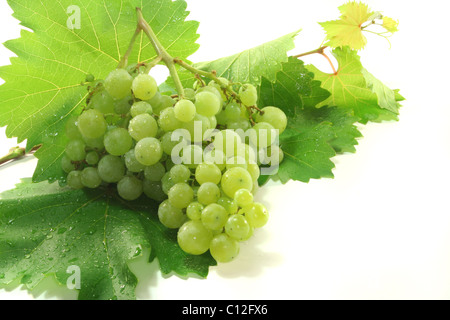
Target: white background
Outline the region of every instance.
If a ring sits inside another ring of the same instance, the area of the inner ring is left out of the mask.
[[[144,257],[130,264],[140,279],[137,290],[138,299],[450,299],[450,211],[449,207],[450,157],[450,106],[448,78],[449,71],[448,40],[448,3],[443,0],[414,1],[366,0],[371,8],[400,20],[400,32],[391,38],[392,47],[383,39],[370,36],[367,48],[361,52],[363,66],[392,88],[399,88],[406,98],[399,122],[360,126],[364,137],[358,142],[357,153],[335,157],[335,179],[314,180],[309,183],[291,182],[285,185],[273,183],[261,189],[256,198],[268,205],[271,215],[270,224],[256,232],[254,238],[241,246],[241,254],[234,262],[213,267],[207,280],[194,278],[162,277],[156,263],[147,264]],[[298,47],[291,53],[299,53],[317,48],[325,36],[317,22],[336,19],[339,14],[337,8],[344,0],[244,0],[188,0],[189,18],[201,22],[199,30],[201,48],[190,60],[201,61],[222,57],[276,38],[299,28],[303,29],[296,42]],[[76,297],[75,293],[56,285],[51,277],[30,294],[16,282],[0,290],[0,299],[67,299]],[[0,191],[10,189],[23,177],[32,175],[36,161],[30,158],[0,167]],[[0,42],[19,37],[20,28],[5,0],[0,0]],[[18,143],[15,139],[5,139],[4,128],[0,128],[0,155]],[[0,47],[0,65],[8,64],[12,52]],[[327,65],[320,56],[309,59],[327,71]]]

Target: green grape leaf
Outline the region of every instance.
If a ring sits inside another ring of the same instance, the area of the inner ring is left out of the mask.
[[[288,117],[288,127],[280,137],[280,143],[285,155],[284,161],[280,164],[277,175],[283,183],[292,179],[307,182],[311,179],[318,179],[324,177],[333,178],[332,170],[335,166],[331,160],[337,153],[348,152],[355,152],[355,146],[361,134],[354,124],[358,121],[357,117],[353,116],[350,111],[336,107],[324,106],[320,108],[315,108],[316,105],[328,99],[330,95],[328,91],[322,88],[320,81],[314,80],[314,74],[307,69],[301,60],[291,57],[288,62],[282,64],[282,70],[277,73],[275,83],[263,78],[259,90],[259,104],[263,106],[272,105],[278,107],[284,111]],[[264,184],[268,179],[268,175],[260,177],[259,183]]]
[[[217,76],[226,78],[234,82],[247,83],[251,83],[255,85],[260,85],[261,76],[273,81],[277,72],[281,69],[281,64],[288,60],[287,52],[295,47],[294,40],[300,30],[293,32],[274,40],[270,41],[258,46],[230,56],[207,62],[203,62],[192,64],[196,68],[205,71],[216,71]],[[196,79],[193,74],[180,68],[180,77],[185,87],[192,87]],[[169,84],[173,81],[169,79]]]
[[[135,290],[137,279],[127,266],[127,262],[141,255],[143,250],[151,247],[151,260],[158,258],[161,270],[165,275],[174,272],[183,276],[195,273],[203,278],[207,276],[209,266],[216,264],[210,255],[192,256],[185,253],[175,244],[176,232],[163,227],[157,216],[155,203],[144,199],[126,203],[110,190],[83,191],[60,187],[46,182],[36,183],[26,180],[14,189],[0,194],[0,284],[7,284],[18,279],[29,289],[34,288],[44,277],[54,274],[60,284],[65,285],[73,273],[67,271],[79,269],[79,299],[135,299]]]
[[[334,177],[332,170],[336,167],[330,159],[336,155],[335,151],[328,142],[336,138],[332,131],[332,124],[324,122],[316,125],[308,124],[304,121],[303,117],[298,117],[290,120],[287,128],[280,137],[280,145],[284,153],[284,160],[280,165],[277,174],[281,182],[285,183],[292,180],[307,182],[311,179],[330,178]]]
[[[399,110],[399,104],[396,99],[395,92],[384,84],[365,69],[363,68],[361,71],[366,81],[368,88],[377,95],[378,99],[379,106],[382,108],[398,114]]]
[[[280,165],[277,174],[283,184],[290,180],[308,182],[312,179],[329,178],[334,178],[332,170],[335,166],[331,159],[338,153],[349,152],[356,152],[355,145],[358,145],[357,139],[362,136],[355,125],[357,118],[348,113],[348,111],[335,107],[328,107],[326,106],[318,109],[309,107],[298,111],[295,117],[289,118],[289,123],[287,128],[280,137],[280,145],[285,155],[284,160]]]
[[[304,62],[291,56],[286,63],[282,63],[282,69],[276,75],[276,81],[271,81],[263,76],[259,90],[259,98],[258,103],[262,106],[268,106],[273,105],[283,110],[288,117],[293,117],[302,109],[306,107],[313,107],[330,97],[329,92],[321,87],[321,82],[314,79],[314,74],[304,67]]]
[[[398,31],[398,24],[399,24],[398,20],[395,20],[389,17],[384,16],[382,20],[383,20],[382,26],[389,32],[394,33]]]
[[[354,115],[360,119],[359,121],[364,124],[370,121],[375,122],[379,122],[385,120],[398,120],[398,116],[400,105],[397,100],[394,91],[386,87],[363,68],[357,52],[347,47],[334,49],[333,54],[337,59],[339,66],[336,74],[328,74],[321,71],[311,64],[306,67],[315,74],[315,78],[322,82],[322,87],[331,93],[330,97],[317,105],[319,107],[326,105],[336,106],[353,111]]]
[[[366,4],[354,2],[349,2],[339,7],[341,14],[340,20],[336,20],[319,23],[327,33],[327,46],[334,47],[348,46],[353,49],[359,50],[365,47],[367,40],[362,33],[362,25],[367,22],[373,19],[375,12],[370,11],[369,7]]]
[[[87,93],[86,87],[79,85],[89,73],[100,79],[104,78],[111,70],[115,69],[128,47],[137,23],[135,7],[141,7],[144,17],[149,23],[170,55],[186,58],[197,50],[199,46],[196,42],[198,23],[194,21],[185,21],[188,14],[185,0],[119,1],[59,0],[55,2],[49,1],[9,0],[8,2],[14,11],[14,17],[20,20],[23,26],[30,28],[33,32],[23,30],[19,39],[8,41],[4,45],[18,56],[11,59],[11,65],[0,68],[0,77],[6,81],[0,88],[0,126],[7,126],[6,133],[8,137],[17,137],[19,142],[27,139],[27,150],[37,145],[42,145],[41,149],[35,154],[39,161],[32,181],[60,180],[64,177],[60,164],[66,142],[63,132],[65,124],[68,118],[81,112]],[[149,40],[141,33],[129,59],[130,63],[150,61],[157,56]]]
[[[335,107],[326,107],[328,106],[320,108],[306,108],[297,116],[302,120],[297,119],[297,123],[302,127],[309,127],[316,126],[321,123],[325,123],[332,124],[330,128],[334,137],[327,141],[337,153],[343,153],[347,152],[352,153],[356,152],[355,146],[358,144],[358,138],[362,137],[361,133],[358,129],[355,124],[359,119],[351,115],[348,111]]]
[[[359,120],[347,110],[335,108],[321,108],[315,109],[315,106],[326,100],[330,97],[330,93],[321,87],[321,82],[314,79],[314,74],[305,67],[304,62],[294,57],[290,57],[288,62],[282,64],[282,70],[277,73],[275,83],[263,78],[259,90],[259,103],[263,106],[273,105],[283,110],[289,118],[295,119],[301,117],[306,121],[315,123],[328,122],[333,123],[333,129],[337,139],[329,142],[337,152],[355,152],[356,139],[362,135],[353,124]]]
[[[338,7],[341,13],[340,19],[336,20],[319,23],[322,26],[326,33],[326,41],[325,45],[334,48],[347,46],[356,50],[361,50],[366,46],[367,40],[363,33],[364,32],[369,32],[387,38],[387,33],[393,34],[398,31],[398,21],[388,17],[384,16],[379,12],[375,11],[371,11],[367,5],[360,2],[352,1]],[[371,25],[377,25],[380,27],[385,29],[385,32],[368,30]]]

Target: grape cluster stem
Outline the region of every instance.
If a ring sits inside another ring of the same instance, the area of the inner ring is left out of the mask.
[[[138,21],[136,30],[132,38],[127,51],[119,63],[118,68],[125,68],[128,63],[128,59],[132,52],[135,41],[141,32],[144,32],[150,41],[157,54],[156,58],[146,65],[146,72],[148,73],[153,67],[162,62],[166,65],[174,82],[176,90],[180,99],[185,97],[184,89],[177,71],[176,65],[178,65],[197,76],[202,76],[211,79],[221,86],[222,89],[230,96],[239,101],[239,95],[231,88],[222,83],[214,71],[210,72],[198,69],[178,58],[171,56],[166,50],[159,40],[151,27],[144,18],[140,8],[136,8]]]

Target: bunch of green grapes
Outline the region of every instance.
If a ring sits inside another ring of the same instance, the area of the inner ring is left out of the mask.
[[[166,95],[161,93],[154,78],[138,69],[115,69],[102,81],[92,81],[86,105],[80,115],[69,120],[66,127],[67,144],[61,165],[67,176],[67,184],[74,189],[93,188],[113,185],[122,199],[132,201],[144,195],[159,203],[158,216],[163,225],[171,229],[178,229],[178,244],[186,253],[198,255],[209,251],[218,262],[229,262],[238,255],[240,242],[250,238],[255,228],[262,228],[268,222],[268,212],[264,204],[253,201],[258,185],[257,181],[261,173],[260,167],[279,164],[283,158],[283,152],[275,142],[277,137],[286,127],[287,119],[282,110],[270,106],[260,109],[257,105],[257,89],[251,84],[234,84],[223,78],[207,83],[198,80],[193,88],[185,88],[184,97]]]

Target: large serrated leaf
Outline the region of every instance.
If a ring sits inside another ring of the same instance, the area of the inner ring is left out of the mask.
[[[319,104],[318,107],[329,105],[335,106],[352,111],[354,115],[358,117],[360,122],[364,124],[369,121],[378,122],[385,120],[398,120],[398,111],[399,105],[396,100],[386,101],[379,101],[380,97],[383,98],[395,99],[395,95],[388,96],[380,92],[380,88],[387,89],[384,85],[382,87],[380,82],[364,70],[357,52],[347,47],[339,48],[333,50],[333,54],[337,59],[339,66],[336,74],[327,74],[308,64],[307,68],[315,74],[316,79],[322,81],[322,87],[330,91],[331,96]]]
[[[206,278],[209,266],[216,264],[210,255],[192,256],[185,253],[176,244],[176,231],[167,229],[159,222],[156,212],[157,204],[147,199],[142,199],[132,202],[125,202],[110,190],[83,191],[61,188],[56,184],[40,183],[32,183],[26,181],[13,190],[0,194],[0,283],[7,284],[18,279],[31,290],[45,277],[54,273],[61,284],[65,284],[71,274],[66,271],[73,265],[81,270],[79,299],[134,299],[137,280],[126,265],[129,260],[140,255],[143,249],[151,247],[151,260],[157,257],[163,274],[175,273],[184,276],[194,273]]]
[[[8,137],[17,137],[19,141],[27,140],[27,148],[30,149],[36,145],[44,144],[35,155],[39,160],[33,181],[60,180],[63,176],[59,160],[64,152],[65,138],[61,133],[69,116],[80,112],[87,94],[86,87],[79,85],[89,73],[100,79],[116,68],[122,56],[126,51],[136,28],[136,7],[141,7],[144,15],[157,35],[160,41],[171,55],[186,58],[198,49],[197,38],[197,22],[185,20],[188,14],[185,1],[155,0],[150,1],[134,0],[127,1],[117,0],[107,1],[73,0],[40,1],[26,0],[9,0],[8,2],[14,11],[14,16],[34,32],[22,31],[21,38],[6,42],[5,46],[19,56],[11,59],[11,65],[0,68],[0,77],[6,81],[0,88],[0,126],[7,126],[6,133]],[[140,35],[129,62],[143,62],[151,60],[157,56],[147,37]],[[69,29],[67,21],[73,19],[73,8],[79,9],[80,28]]]
[[[193,66],[198,69],[205,71],[215,71],[219,77],[224,77],[235,83],[251,83],[255,85],[259,85],[262,77],[274,81],[277,73],[281,68],[281,64],[288,60],[287,52],[294,48],[294,40],[300,31],[298,30],[258,46],[227,57],[222,58],[212,61],[195,63]],[[195,76],[191,73],[180,68],[180,77],[185,87],[191,87],[195,81]],[[169,83],[173,82],[170,79]]]
[[[262,106],[276,106],[284,111],[288,117],[293,117],[305,107],[313,107],[330,97],[329,92],[321,87],[321,82],[314,79],[314,74],[305,68],[303,61],[291,56],[286,63],[282,63],[282,69],[276,75],[275,82],[263,77],[259,91],[259,104]]]
[[[287,130],[280,136],[280,143],[285,155],[285,159],[278,168],[278,176],[283,183],[292,180],[307,182],[311,179],[318,179],[323,177],[332,178],[334,165],[331,159],[338,152],[355,152],[356,138],[361,137],[360,133],[354,125],[358,118],[353,116],[350,111],[335,107],[324,106],[316,109],[316,105],[329,98],[330,93],[321,87],[321,82],[316,80],[313,73],[305,67],[303,61],[291,57],[288,62],[282,64],[282,69],[276,75],[276,81],[272,82],[267,79],[263,78],[259,90],[259,103],[264,106],[273,105],[283,110],[289,118]],[[259,182],[263,183],[267,180],[267,176],[263,176]]]

